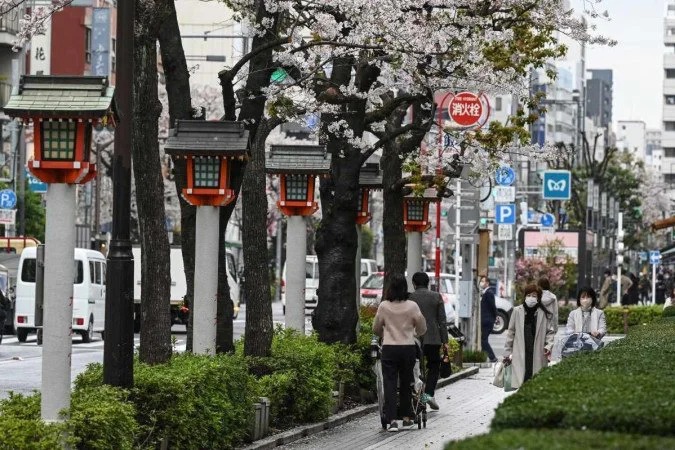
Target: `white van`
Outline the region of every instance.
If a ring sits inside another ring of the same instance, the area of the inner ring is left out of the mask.
[[[106,260],[104,255],[97,251],[81,248],[75,248],[74,256],[75,270],[75,278],[73,284],[73,318],[72,327],[75,332],[81,334],[83,342],[91,342],[95,331],[103,334],[105,327]],[[35,324],[35,295],[36,263],[36,247],[26,247],[21,254],[17,276],[15,294],[15,311],[14,324],[19,342],[26,342],[28,333],[36,331]]]
[[[359,287],[361,287],[367,278],[374,273],[378,272],[377,264],[376,260],[370,259],[361,259],[360,276],[360,283]]]
[[[171,285],[170,294],[171,324],[186,325],[189,317],[187,309],[183,307],[183,302],[187,291],[187,287],[182,254],[182,248],[178,246],[172,246],[170,250],[170,269]],[[132,250],[134,261],[134,331],[139,333],[140,329],[141,278],[141,251],[140,246],[134,246]],[[226,251],[226,263],[228,282],[231,297],[233,304],[233,319],[237,318],[239,310],[239,301],[240,295],[239,284],[237,278],[237,264],[233,253],[228,248]]]

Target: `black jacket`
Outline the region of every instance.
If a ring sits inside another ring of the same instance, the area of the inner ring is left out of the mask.
[[[495,301],[495,297],[494,293],[491,288],[486,289],[481,297],[481,324],[487,325],[489,324],[491,325],[495,323],[497,316],[497,310]]]

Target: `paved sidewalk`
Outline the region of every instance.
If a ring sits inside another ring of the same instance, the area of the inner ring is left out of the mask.
[[[370,449],[442,449],[444,444],[451,440],[464,438],[488,432],[489,424],[497,406],[506,396],[512,395],[492,385],[493,368],[481,368],[477,374],[437,390],[435,397],[440,407],[439,412],[429,412],[428,417],[427,428],[419,430],[415,428],[392,433],[382,430],[378,413],[370,414],[333,429],[325,431],[278,448],[289,449],[353,450]]]

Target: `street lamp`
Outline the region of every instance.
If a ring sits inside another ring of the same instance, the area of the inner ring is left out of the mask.
[[[17,91],[12,95],[3,110],[11,117],[33,122],[35,137],[34,157],[28,162],[28,168],[35,177],[49,185],[46,196],[47,210],[45,238],[44,277],[44,301],[41,415],[45,421],[61,421],[60,412],[70,406],[72,337],[73,295],[75,233],[76,185],[86,183],[96,175],[96,164],[89,161],[92,127],[98,124],[114,123],[116,118],[113,97],[114,88],[108,85],[107,77],[91,76],[86,77],[64,76],[22,76]]]
[[[242,122],[190,120],[178,120],[165,145],[165,152],[175,160],[183,158],[186,162],[187,184],[181,193],[187,202],[197,207],[196,217],[194,298],[192,308],[194,324],[193,331],[193,351],[197,354],[215,354],[216,343],[218,264],[218,247],[212,244],[219,241],[219,207],[227,205],[236,199],[236,192],[230,188],[229,161],[234,158],[241,159],[245,157],[248,141],[248,133]]]
[[[407,244],[407,278],[410,286],[413,274],[422,270],[421,257],[422,259],[422,233],[428,230],[431,226],[429,219],[429,207],[430,203],[440,201],[437,195],[437,190],[430,188],[425,190],[422,196],[410,195],[404,197],[404,228],[408,235]]]
[[[265,165],[266,172],[280,175],[280,197],[277,205],[283,214],[287,216],[286,299],[286,309],[285,324],[287,328],[293,328],[304,333],[305,323],[304,317],[306,272],[305,271],[306,249],[306,227],[305,216],[312,215],[318,208],[318,204],[314,201],[316,175],[329,175],[331,159],[324,146],[302,145],[273,145],[266,158]]]

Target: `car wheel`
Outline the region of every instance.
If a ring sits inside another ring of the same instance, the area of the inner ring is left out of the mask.
[[[39,346],[43,344],[43,331],[42,329],[38,329],[37,332],[37,345]]]
[[[285,315],[286,310],[286,306],[284,304],[282,307],[283,314]]]
[[[16,335],[17,333],[17,338],[19,342],[24,343],[26,342],[28,334],[28,330],[24,328],[17,328]]]
[[[88,343],[92,342],[94,334],[93,325],[93,317],[90,317],[87,329],[83,332],[82,333],[82,342],[84,343]]]
[[[508,315],[501,310],[497,312],[497,317],[493,327],[492,334],[500,334],[504,332],[508,326],[509,320]]]

